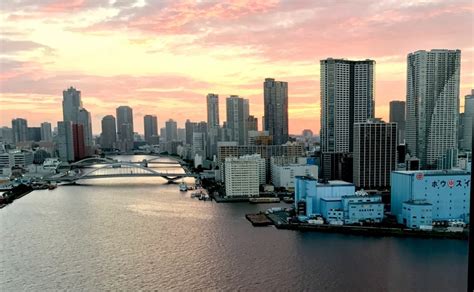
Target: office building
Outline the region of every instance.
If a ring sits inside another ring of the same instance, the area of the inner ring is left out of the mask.
[[[13,143],[13,132],[12,128],[5,127],[1,127],[3,128],[0,128],[0,142],[5,142],[3,143],[7,144]]]
[[[145,115],[144,118],[144,138],[146,142],[150,145],[152,145],[157,144],[158,130],[158,124],[157,117],[154,115]]]
[[[165,122],[166,134],[166,141],[169,142],[173,141],[177,141],[178,137],[177,136],[177,122],[172,119],[169,119],[169,120]]]
[[[242,157],[238,158],[234,157],[229,157],[225,159],[225,188],[227,197],[255,197],[259,196],[260,175],[261,165],[265,161],[257,155],[252,157]]]
[[[386,123],[378,119],[371,119],[366,122],[354,124],[353,175],[353,182],[358,188],[369,189],[384,189],[390,187],[390,175],[391,171],[395,170],[397,165],[397,123]]]
[[[231,130],[232,136],[232,140],[237,142],[241,145],[245,145],[247,141],[247,124],[249,113],[249,100],[240,97],[235,95],[232,95],[226,99],[226,103],[227,119],[226,124],[227,128]]]
[[[273,144],[278,145],[285,144],[288,140],[288,83],[283,81],[275,81],[275,79],[270,78],[266,78],[263,84],[264,90],[264,110],[265,126],[264,130],[268,131],[273,138]]]
[[[391,175],[391,213],[397,217],[398,223],[403,224],[403,204],[407,202],[421,201],[432,205],[432,221],[440,221],[454,219],[468,222],[469,215],[470,189],[471,180],[470,177],[470,171],[452,170],[423,170],[421,171],[394,171]]]
[[[472,153],[472,137],[474,121],[474,90],[473,88],[470,95],[466,95],[465,98],[464,110],[463,119],[463,145],[461,145],[461,148],[466,151],[471,151]]]
[[[247,145],[272,145],[272,136],[270,136],[268,131],[257,131],[251,130],[253,131],[248,131],[248,138]]]
[[[27,130],[27,141],[30,141],[37,142],[41,141],[41,128],[39,127],[28,127]]]
[[[407,80],[406,140],[410,154],[419,158],[421,162],[422,168],[434,168],[439,158],[450,149],[457,149],[457,134],[459,106],[460,66],[461,50],[435,50],[427,51],[423,50],[408,54],[407,63]]]
[[[132,108],[128,106],[119,106],[116,110],[117,131],[117,135],[118,141],[117,140],[118,148],[123,152],[130,152],[133,148],[134,137],[133,112]]]
[[[52,130],[51,123],[47,122],[43,122],[42,124],[41,122],[41,140],[43,141],[47,141],[49,142],[53,140],[52,134]]]
[[[75,161],[80,160],[86,157],[86,149],[85,140],[84,135],[85,137],[85,132],[84,125],[82,124],[72,124],[73,146],[74,155],[74,159]]]
[[[247,131],[258,131],[258,120],[255,116],[251,115],[249,115],[247,122]]]
[[[22,118],[17,118],[12,120],[13,143],[23,142],[28,140],[28,129],[27,120]]]
[[[61,161],[68,162],[74,161],[74,142],[73,137],[72,122],[68,121],[67,122],[59,121],[57,125],[58,131],[57,140],[58,154]]]
[[[397,123],[398,131],[398,144],[404,144],[405,140],[405,105],[406,107],[405,101],[391,101],[390,104],[389,122],[392,123]]]
[[[188,118],[185,123],[185,137],[186,135],[185,143],[189,145],[192,145],[193,141],[193,135],[196,124],[195,122],[191,122]]]
[[[0,153],[0,174],[5,175],[10,175],[12,167],[21,167],[25,168],[29,165],[33,164],[34,159],[34,155],[32,151],[24,150],[15,150],[7,152]]]
[[[307,157],[271,157],[271,180],[272,184],[276,187],[281,187],[289,190],[293,190],[295,186],[295,177],[300,176],[318,178],[318,167],[314,165],[307,164]]]
[[[207,124],[209,128],[212,128],[219,127],[219,98],[218,94],[209,93],[207,96]]]
[[[102,130],[100,143],[102,149],[115,149],[116,147],[117,138],[116,129],[116,121],[115,117],[111,115],[106,115],[108,116],[103,117],[101,124],[102,126]]]

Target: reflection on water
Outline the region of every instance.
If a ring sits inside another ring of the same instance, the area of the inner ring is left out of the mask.
[[[272,227],[254,228],[245,220],[244,214],[264,209],[275,205],[219,204],[191,199],[188,193],[179,192],[177,184],[167,184],[162,178],[149,178],[103,179],[82,181],[76,186],[62,186],[54,190],[35,191],[0,211],[1,267],[0,287],[2,291],[34,290],[231,290],[290,291],[310,290],[341,291],[465,291],[467,258],[467,242],[452,240],[429,240],[394,238],[371,238],[333,234],[308,233],[278,230]],[[187,177],[186,182],[191,184],[194,180]]]

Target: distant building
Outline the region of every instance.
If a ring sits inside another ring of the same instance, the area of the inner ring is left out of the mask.
[[[396,216],[399,223],[404,223],[403,218],[403,204],[407,202],[419,201],[423,201],[432,205],[432,221],[438,221],[452,219],[458,219],[468,223],[469,212],[470,190],[470,172],[466,171],[450,170],[426,170],[424,171],[393,171],[391,177],[391,213]]]
[[[57,143],[59,159],[65,162],[69,162],[74,161],[74,143],[72,126],[72,122],[68,121],[66,122],[60,121],[57,123],[58,127]]]
[[[116,110],[117,132],[118,142],[117,140],[118,148],[123,152],[130,152],[133,148],[134,136],[133,111],[131,107],[127,106],[119,106]]]
[[[84,126],[81,124],[72,124],[73,145],[74,153],[74,159],[75,161],[80,160],[86,157],[86,147],[84,141]]]
[[[226,124],[227,128],[231,130],[231,136],[233,141],[237,141],[241,145],[245,145],[247,141],[247,125],[249,113],[249,100],[240,97],[235,95],[232,95],[226,99],[226,103],[227,119]]]
[[[13,128],[3,127],[1,128],[0,129],[0,142],[5,142],[3,143],[8,144],[13,143],[13,139],[14,137],[12,129]]]
[[[27,140],[30,141],[37,142],[41,141],[41,128],[39,127],[28,127],[27,130]]]
[[[258,131],[258,118],[252,115],[249,115],[247,123],[247,130],[250,131]]]
[[[278,145],[285,144],[288,140],[288,83],[283,81],[276,81],[272,78],[266,78],[263,84],[264,90],[264,110],[265,126],[264,130],[268,131],[273,138],[273,144]]]
[[[272,136],[270,136],[268,131],[258,131],[250,130],[252,131],[248,131],[248,138],[247,145],[272,145]]]
[[[410,154],[420,159],[422,168],[434,168],[439,158],[451,149],[457,149],[457,134],[459,106],[460,66],[461,50],[435,50],[427,51],[423,50],[408,54],[407,63],[407,78],[406,141]]]
[[[385,123],[381,120],[371,119],[366,122],[354,124],[353,182],[358,188],[371,189],[384,189],[390,187],[390,175],[391,171],[395,170],[397,165],[397,123]]]
[[[169,120],[165,122],[166,134],[166,141],[169,142],[173,141],[177,141],[177,122],[172,119],[169,119]]]
[[[11,175],[11,168],[15,166],[22,167],[26,167],[29,165],[33,164],[34,156],[33,152],[24,150],[20,151],[21,150],[15,150],[10,152],[0,153],[0,174],[5,175]]]
[[[302,136],[306,138],[312,138],[313,136],[313,131],[309,129],[304,129],[302,132]]]
[[[465,96],[465,100],[463,120],[464,127],[463,128],[463,145],[460,145],[463,150],[472,152],[472,136],[473,130],[472,130],[474,123],[474,89],[472,89],[471,94]]]
[[[22,118],[17,118],[12,120],[13,144],[14,143],[22,142],[28,140],[28,127],[27,120]]]
[[[177,140],[182,142],[185,143],[186,139],[186,129],[184,128],[177,128]]]
[[[101,124],[102,128],[101,139],[100,143],[102,149],[115,149],[116,147],[117,138],[116,129],[116,121],[115,117],[111,115],[106,115],[108,116],[103,117]]]
[[[193,141],[193,133],[196,126],[196,123],[192,122],[188,119],[185,123],[185,137],[186,135],[185,143],[189,145],[192,145]]]
[[[260,174],[261,164],[264,163],[264,159],[256,157],[251,158],[247,157],[242,158],[229,157],[225,159],[225,181],[226,197],[255,197],[259,196]]]
[[[52,133],[52,128],[51,123],[47,122],[43,122],[42,124],[41,122],[41,140],[43,141],[47,141],[49,142],[53,140]]]
[[[218,94],[209,93],[207,96],[207,124],[209,128],[212,128],[219,127],[219,98]]]
[[[406,123],[405,114],[405,101],[391,101],[390,104],[389,122],[392,123],[397,123],[398,131],[398,144],[404,144],[405,138],[405,121]]]
[[[150,145],[156,144],[157,140],[158,132],[158,121],[156,116],[154,115],[145,115],[144,118],[144,138],[146,142]]]
[[[309,176],[314,178],[318,178],[318,167],[315,165],[311,165],[307,164],[307,157],[271,157],[271,178],[272,184],[276,187],[282,187],[288,189],[293,190],[295,186],[295,178],[298,176]]]
[[[62,103],[63,109],[63,122],[70,122],[73,124],[78,124],[83,126],[84,135],[83,136],[84,141],[79,142],[85,145],[87,155],[92,154],[93,142],[92,131],[91,114],[83,106],[81,95],[81,91],[76,90],[74,87],[71,87],[63,91],[63,99]]]

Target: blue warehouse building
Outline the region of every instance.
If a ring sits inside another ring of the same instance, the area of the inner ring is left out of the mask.
[[[414,226],[427,225],[432,221],[438,221],[454,219],[468,222],[469,218],[470,186],[471,182],[470,177],[470,172],[461,170],[427,170],[423,171],[395,171],[391,173],[391,213],[397,217],[398,223],[404,224],[410,227]],[[432,213],[428,214],[430,208]]]

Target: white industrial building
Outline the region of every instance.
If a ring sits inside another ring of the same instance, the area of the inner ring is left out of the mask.
[[[307,158],[303,157],[271,157],[271,174],[272,184],[276,187],[283,187],[287,189],[294,189],[295,185],[295,176],[307,176],[315,178],[319,177],[318,176],[318,167],[315,165],[311,165],[307,164]]]

